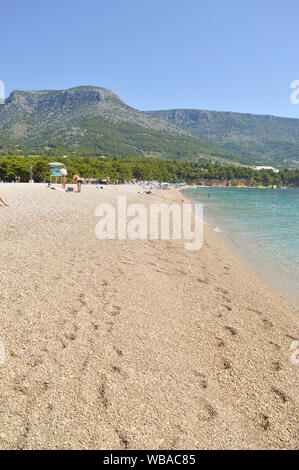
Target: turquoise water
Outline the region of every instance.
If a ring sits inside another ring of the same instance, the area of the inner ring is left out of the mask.
[[[185,195],[194,201],[199,201],[204,204],[204,220],[210,224],[219,235],[219,237],[224,237],[229,243],[256,273],[299,307],[299,189],[267,189],[211,188],[185,189]],[[198,190],[202,193],[198,199]],[[209,192],[212,198],[207,198]]]

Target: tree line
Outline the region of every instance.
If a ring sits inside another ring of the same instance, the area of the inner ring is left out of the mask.
[[[134,179],[141,180],[154,180],[178,183],[184,182],[193,183],[200,183],[213,180],[231,182],[232,185],[237,185],[240,180],[246,181],[250,184],[268,186],[274,185],[283,186],[299,187],[299,169],[284,169],[275,174],[272,170],[261,170],[257,171],[252,168],[238,165],[222,165],[218,163],[212,163],[203,159],[198,161],[176,160],[169,160],[154,158],[126,157],[112,158],[78,157],[65,157],[58,160],[66,165],[68,172],[68,180],[71,181],[73,175],[77,174],[84,178],[94,178],[100,180],[108,178],[112,181],[122,182]],[[56,161],[57,157],[19,156],[2,156],[0,160],[0,180],[11,182],[20,177],[23,182],[29,181],[31,166],[33,179],[37,182],[49,181],[50,170],[48,162]]]

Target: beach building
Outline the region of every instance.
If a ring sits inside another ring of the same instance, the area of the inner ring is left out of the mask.
[[[269,166],[257,166],[256,165],[255,170],[257,170],[257,171],[265,169],[266,170],[271,170],[275,173],[279,173],[279,170],[273,167]]]

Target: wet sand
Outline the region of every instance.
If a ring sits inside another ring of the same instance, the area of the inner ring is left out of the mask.
[[[6,360],[0,367],[0,449],[298,449],[298,365],[292,363],[290,345],[299,337],[298,310],[260,281],[219,244],[217,235],[205,228],[203,249],[197,251],[186,251],[182,240],[98,240],[95,235],[95,208],[101,202],[115,204],[118,195],[125,194],[129,202],[150,204],[179,198],[175,192],[159,192],[152,196],[139,196],[135,187],[112,187],[98,190],[94,187],[84,187],[81,194],[49,190],[43,185],[0,185],[1,196],[10,204],[10,208],[0,208],[0,338],[5,346]]]

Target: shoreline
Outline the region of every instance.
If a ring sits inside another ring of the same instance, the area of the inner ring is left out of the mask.
[[[0,394],[6,398],[0,405],[2,449],[294,449],[298,448],[297,420],[298,414],[298,365],[292,364],[290,346],[299,336],[297,310],[256,277],[221,244],[216,234],[205,226],[204,245],[199,251],[186,251],[182,240],[98,240],[95,236],[95,209],[99,203],[116,204],[117,195],[126,195],[129,203],[143,203],[148,209],[150,204],[178,200],[180,192],[172,190],[141,196],[135,186],[114,186],[98,190],[94,187],[84,187],[79,194],[48,190],[44,185],[1,185],[1,195],[11,206],[1,209],[0,296],[1,300],[0,337],[5,346],[7,361],[0,366]]]
[[[208,226],[213,234],[217,233],[217,238],[224,248],[234,256],[238,262],[245,266],[250,272],[269,287],[288,301],[296,308],[299,309],[299,300],[295,293],[296,280],[288,279],[287,284],[282,285],[278,275],[273,276],[276,262],[273,260],[267,260],[268,265],[262,264],[261,259],[256,264],[256,258],[252,261],[252,255],[247,246],[237,242],[235,239],[228,234],[229,228],[218,221],[216,217],[209,214],[205,217],[204,224]],[[199,199],[193,198],[187,200],[191,203],[201,202]],[[204,203],[205,213],[207,209]],[[222,224],[222,229],[218,226]],[[270,271],[273,275],[269,274]]]
[[[268,270],[275,269],[275,262],[269,259],[267,266],[263,266],[260,259],[257,266],[256,259],[254,257],[254,261],[250,258],[251,254],[246,247],[239,244],[228,235],[225,229],[216,230],[218,226],[215,219],[209,219],[209,225],[215,227],[212,232],[216,232],[220,242],[226,250],[230,252],[232,256],[262,282],[280,296],[281,296],[295,308],[298,309],[299,305],[298,296],[295,297],[294,291],[290,291],[289,279],[286,285],[279,283],[278,276],[274,277],[273,272],[270,274]],[[295,285],[295,281],[293,281],[291,285]]]

